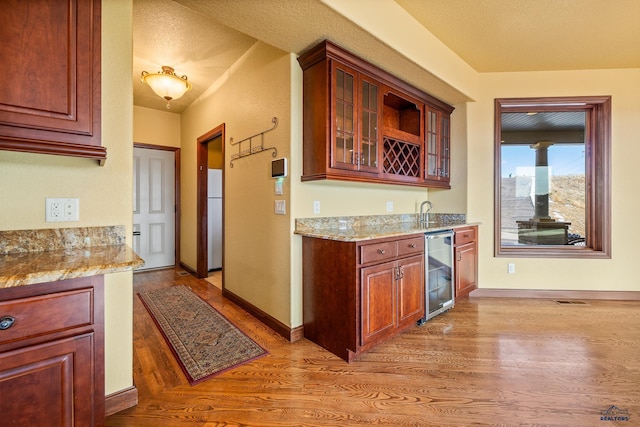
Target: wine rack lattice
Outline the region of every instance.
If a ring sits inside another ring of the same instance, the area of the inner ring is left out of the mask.
[[[414,177],[419,177],[420,173],[420,147],[419,145],[406,142],[387,137],[384,137],[383,154],[383,173],[392,174]]]

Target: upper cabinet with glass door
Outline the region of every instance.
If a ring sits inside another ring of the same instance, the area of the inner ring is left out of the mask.
[[[438,109],[428,106],[425,110],[425,122],[426,126],[425,139],[425,164],[424,179],[435,187],[448,187],[450,180],[450,116],[451,110],[445,109]]]
[[[379,116],[378,85],[374,80],[362,75],[356,71],[332,60],[332,92],[333,116],[331,122],[333,126],[331,152],[331,168],[355,171],[378,172],[378,140]]]
[[[440,129],[437,133],[438,142],[445,138],[449,144],[449,115],[453,109],[449,106],[331,43],[324,41],[300,56],[298,60],[303,70],[303,181],[327,179],[404,184],[422,186],[448,187],[448,180],[428,178],[425,174],[425,106],[430,106],[442,112],[437,118],[439,130],[446,122],[446,132]],[[449,151],[447,147],[446,155],[438,153],[438,162],[445,162],[448,179]]]

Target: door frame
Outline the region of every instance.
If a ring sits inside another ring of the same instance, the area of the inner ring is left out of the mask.
[[[174,231],[175,237],[174,250],[175,254],[174,261],[174,268],[179,266],[180,260],[180,199],[181,201],[180,192],[180,147],[165,146],[152,144],[134,142],[133,147],[138,148],[167,151],[174,151],[174,212],[175,216],[174,221]]]
[[[208,189],[208,144],[214,139],[220,137],[222,141],[221,148],[223,161],[222,176],[222,276],[222,286],[224,290],[225,238],[224,226],[225,222],[225,199],[224,194],[225,172],[224,162],[225,156],[225,124],[223,123],[197,138],[197,250],[197,256],[196,277],[205,279],[208,275],[208,249],[207,245],[208,233],[208,205],[207,201]]]

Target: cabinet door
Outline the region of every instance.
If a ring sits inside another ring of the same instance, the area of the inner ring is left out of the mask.
[[[93,158],[105,160],[107,148],[101,147],[100,110],[101,0],[62,0],[54,1],[30,0],[3,2],[0,18],[0,62],[3,66],[3,77],[0,81],[0,149]]]
[[[361,345],[378,340],[393,333],[397,325],[396,308],[396,288],[397,262],[390,262],[361,269],[361,294],[362,298],[361,307]]]
[[[398,285],[398,316],[400,325],[414,322],[423,317],[425,308],[424,281],[424,260],[423,256],[416,256],[398,261],[399,274]]]
[[[426,112],[425,167],[425,180],[436,181],[440,181],[444,183],[448,183],[450,179],[450,119],[449,115],[435,109],[427,107]]]
[[[94,394],[93,333],[65,339],[8,352],[0,355],[0,412],[2,419],[2,425],[31,426],[95,426],[92,397]]]
[[[379,171],[379,134],[381,113],[380,115],[379,86],[375,80],[361,75],[358,82],[358,86],[360,90],[359,115],[360,130],[359,139],[359,169],[364,171],[375,172]]]
[[[468,293],[476,288],[477,272],[477,254],[476,241],[455,247],[455,276],[456,296],[457,298],[468,294]]]
[[[348,169],[355,170],[358,166],[358,148],[356,145],[356,113],[357,97],[356,92],[358,76],[356,71],[332,61],[331,71],[332,79],[331,91],[332,105],[332,140],[331,167],[341,169]]]

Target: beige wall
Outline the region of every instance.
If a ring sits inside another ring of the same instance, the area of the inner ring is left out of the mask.
[[[637,142],[640,134],[640,105],[637,101],[640,97],[640,70],[582,71],[484,74],[480,76],[482,91],[477,103],[469,104],[468,212],[471,220],[480,221],[479,282],[482,288],[595,290],[614,291],[640,291],[640,283],[635,276],[635,264],[638,252],[637,247],[640,232],[630,219],[636,217],[640,204],[636,189],[637,161],[640,155],[640,146]],[[494,99],[513,97],[581,96],[588,95],[612,95],[612,259],[606,260],[498,258],[493,257],[493,165]],[[516,274],[507,274],[507,263],[516,263]]]
[[[272,127],[272,116],[279,119],[278,128],[264,135],[264,147],[277,147],[279,157],[290,157],[290,63],[290,55],[263,43],[257,43],[215,84],[182,114],[182,192],[181,261],[195,270],[196,264],[196,236],[197,138],[224,122],[226,129],[224,173],[224,280],[227,289],[285,324],[290,325],[290,258],[289,235],[291,218],[289,177],[284,180],[284,196],[274,196],[274,180],[270,178],[271,150],[239,159],[230,167],[231,154],[238,152],[238,147],[229,145],[229,138],[238,141]],[[287,215],[274,215],[274,203],[276,199],[286,200]]]
[[[173,147],[180,147],[180,123],[181,117],[179,114],[147,108],[139,106],[133,106],[133,141],[137,143],[141,143]]]
[[[117,225],[125,225],[130,236],[132,217],[132,116],[131,35],[132,9],[131,0],[105,1],[102,9],[103,23],[102,54],[102,144],[107,147],[107,162],[102,168],[93,160],[47,155],[19,153],[0,151],[0,199],[7,209],[0,210],[0,228],[4,230]],[[132,372],[132,272],[105,275],[106,296],[106,394],[130,387],[133,383]],[[46,197],[76,197],[80,199],[80,221],[65,223],[45,223],[44,203]]]

